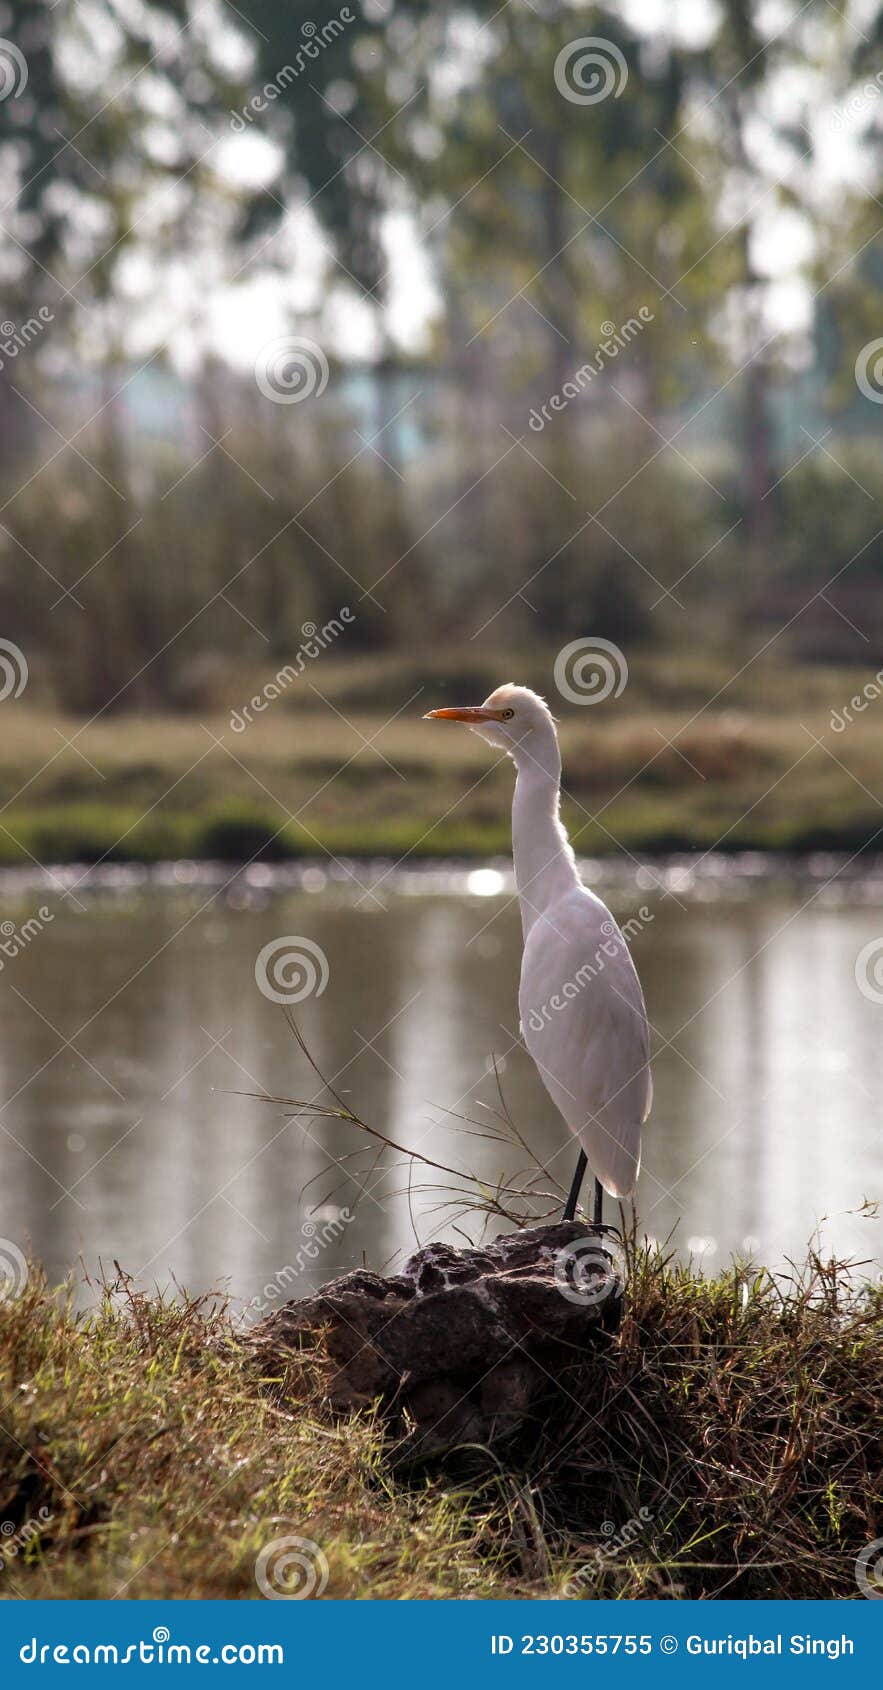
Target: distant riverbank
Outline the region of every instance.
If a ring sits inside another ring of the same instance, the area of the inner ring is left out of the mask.
[[[480,696],[501,673],[523,677],[549,692],[559,716],[564,763],[564,811],[577,851],[591,857],[716,851],[864,851],[883,841],[883,713],[883,699],[847,716],[843,711],[868,678],[860,671],[759,659],[734,679],[715,659],[634,659],[623,695],[581,708],[554,698],[547,662],[529,664],[510,654],[447,680],[442,657],[430,667],[389,660],[382,674],[370,659],[342,663],[329,652],[316,662],[316,686],[303,676],[240,732],[232,731],[229,710],[209,704],[202,713],[170,716],[101,716],[90,722],[57,714],[24,698],[3,700],[0,742],[0,864],[194,861],[298,861],[312,857],[487,858],[508,852],[512,770],[471,733],[421,720],[428,705]],[[236,697],[258,685],[255,677],[230,687]]]

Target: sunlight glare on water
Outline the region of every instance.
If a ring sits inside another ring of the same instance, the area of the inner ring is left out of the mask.
[[[506,889],[506,881],[504,875],[498,870],[491,868],[482,868],[469,871],[466,880],[466,890],[471,896],[490,897],[498,895]]]

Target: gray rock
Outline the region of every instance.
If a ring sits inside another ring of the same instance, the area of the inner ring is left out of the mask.
[[[618,1325],[622,1308],[622,1266],[615,1242],[577,1221],[522,1230],[481,1249],[460,1249],[437,1243],[416,1252],[399,1275],[384,1278],[360,1269],[328,1284],[316,1296],[286,1304],[255,1329],[250,1338],[263,1361],[293,1348],[313,1350],[327,1363],[327,1402],[340,1415],[376,1404],[398,1439],[397,1458],[401,1463],[439,1455],[463,1445],[490,1447],[518,1436],[548,1402],[564,1370],[584,1361],[587,1349]]]

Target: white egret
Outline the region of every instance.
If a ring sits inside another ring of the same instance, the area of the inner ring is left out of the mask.
[[[554,721],[544,700],[526,687],[507,684],[496,689],[481,706],[435,709],[425,719],[466,723],[492,746],[510,754],[517,768],[512,810],[512,846],[524,941],[519,994],[522,1036],[549,1093],[581,1148],[563,1219],[573,1219],[588,1159],[595,1176],[594,1222],[602,1224],[602,1188],[618,1199],[632,1195],[640,1166],[641,1128],[650,1111],[652,1099],[648,1025],[641,987],[625,938],[604,902],[579,881],[574,854],[560,816],[561,758]]]

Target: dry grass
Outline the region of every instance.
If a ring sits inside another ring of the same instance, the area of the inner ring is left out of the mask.
[[[336,1429],[319,1419],[309,1379],[304,1377],[301,1401],[283,1408],[248,1370],[221,1305],[209,1299],[168,1301],[135,1294],[122,1278],[106,1289],[95,1312],[78,1318],[53,1296],[35,1271],[21,1297],[0,1304],[0,1521],[10,1521],[16,1532],[0,1541],[0,1594],[8,1597],[257,1598],[254,1567],[261,1548],[292,1532],[320,1544],[329,1561],[328,1597],[426,1597],[467,1593],[481,1558],[483,1584],[493,1590],[496,1550],[485,1509],[472,1517],[462,1500],[437,1491],[394,1497],[381,1473],[381,1437],[369,1419]]]
[[[0,1591],[10,1597],[255,1597],[254,1562],[267,1542],[291,1532],[315,1541],[328,1560],[328,1597],[413,1598],[574,1594],[633,1597],[854,1597],[854,1558],[883,1528],[883,1298],[878,1287],[857,1293],[844,1267],[815,1260],[788,1284],[752,1268],[704,1281],[658,1256],[632,1251],[627,1315],[619,1337],[572,1369],[527,1445],[469,1490],[427,1475],[409,1488],[393,1484],[384,1472],[382,1427],[370,1416],[334,1425],[321,1414],[314,1382],[295,1360],[285,1381],[256,1377],[220,1302],[141,1296],[121,1277],[104,1288],[92,1314],[78,1316],[33,1273],[20,1297],[0,1304],[0,1518],[15,1528],[0,1551]]]
[[[585,1594],[636,1597],[827,1598],[856,1596],[855,1561],[861,1549],[883,1531],[883,1300],[879,1285],[858,1292],[846,1265],[811,1258],[803,1271],[787,1280],[747,1266],[707,1280],[663,1258],[632,1250],[626,1320],[602,1367],[577,1370],[569,1384],[571,1403],[545,1427],[534,1497],[550,1525],[572,1541],[573,1562],[579,1563],[589,1523],[607,1518],[619,1532],[629,1519],[642,1522],[628,1549],[612,1556],[595,1557]]]

